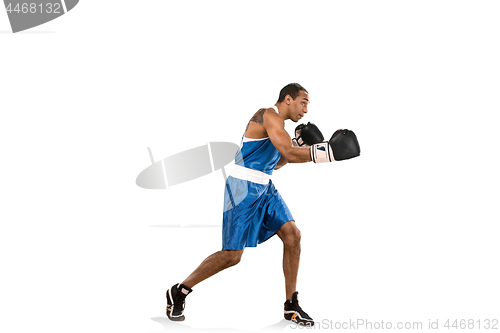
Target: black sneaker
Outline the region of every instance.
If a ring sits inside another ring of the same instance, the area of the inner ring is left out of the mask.
[[[284,317],[286,320],[290,320],[295,323],[301,325],[310,327],[314,326],[314,322],[312,318],[305,312],[301,308],[298,303],[298,292],[296,291],[292,297],[292,301],[287,300],[284,304]]]
[[[176,284],[169,289],[166,293],[167,303],[166,313],[169,319],[175,321],[182,321],[186,318],[183,314],[185,303],[185,298],[188,294],[192,292],[192,289],[182,284]]]

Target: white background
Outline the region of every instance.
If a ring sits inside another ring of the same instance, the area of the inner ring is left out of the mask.
[[[146,190],[135,186],[136,176],[151,163],[146,147],[150,147],[156,160],[213,141],[239,142],[249,118],[258,108],[273,106],[283,85],[297,81],[310,92],[311,102],[305,121],[315,122],[328,138],[338,127],[355,130],[361,145],[361,157],[352,160],[319,165],[311,163],[288,165],[274,174],[272,179],[289,206],[303,235],[298,287],[302,307],[317,321],[341,322],[360,319],[376,322],[422,321],[425,329],[430,319],[443,325],[446,319],[499,319],[499,201],[498,112],[500,108],[500,5],[495,1],[116,1],[82,1],[65,16],[22,33],[12,34],[6,13],[0,10],[0,137],[1,141],[0,328],[2,332],[156,332],[212,328],[294,330],[281,320],[285,292],[281,266],[282,246],[278,237],[245,252],[241,263],[196,286],[187,300],[185,323],[170,323],[165,317],[165,290],[184,279],[205,257],[221,248],[223,178],[220,172],[165,190]],[[288,121],[285,128],[292,134],[296,124]]]

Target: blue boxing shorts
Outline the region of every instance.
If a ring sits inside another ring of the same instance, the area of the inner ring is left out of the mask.
[[[294,219],[285,202],[270,179],[267,184],[262,184],[230,176],[226,180],[224,199],[223,228],[222,243],[223,241],[223,250],[241,250],[247,247],[254,247],[272,237],[282,225],[289,221]]]

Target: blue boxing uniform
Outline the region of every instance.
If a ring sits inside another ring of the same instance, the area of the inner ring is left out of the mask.
[[[236,155],[234,168],[226,182],[224,198],[223,229],[223,250],[241,250],[247,247],[254,247],[272,237],[284,223],[294,219],[285,202],[271,181],[270,177],[282,154],[274,146],[269,138],[251,139],[243,136],[239,150]],[[278,112],[277,108],[273,108]]]

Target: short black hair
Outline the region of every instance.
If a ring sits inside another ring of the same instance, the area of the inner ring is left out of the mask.
[[[284,101],[286,96],[289,95],[294,99],[299,95],[300,91],[304,91],[308,93],[306,89],[299,84],[297,83],[290,83],[281,89],[279,96],[278,103]]]

